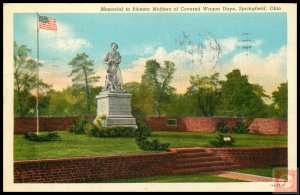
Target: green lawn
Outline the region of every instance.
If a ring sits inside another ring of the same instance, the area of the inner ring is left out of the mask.
[[[14,135],[14,160],[36,159],[53,158],[87,156],[99,156],[110,155],[127,154],[146,153],[137,146],[134,138],[96,138],[85,135],[77,135],[71,134],[65,131],[61,131],[57,133],[61,136],[61,141],[47,142],[34,142],[23,139],[23,135]],[[153,132],[152,138],[157,138],[161,141],[171,143],[170,147],[192,147],[199,146],[212,147],[208,142],[218,136],[216,133],[205,133],[183,132]],[[230,135],[235,138],[236,142],[234,147],[247,147],[270,146],[287,146],[287,135],[282,135],[268,136],[264,135],[234,134]]]
[[[230,171],[236,172],[250,174],[262,176],[269,177],[273,177],[273,170],[278,168],[282,169],[286,169],[286,167],[272,167],[268,166],[270,167],[261,167],[249,168],[245,168],[233,170]]]
[[[189,132],[154,132],[152,137],[159,138],[161,141],[170,143],[172,147],[193,147],[197,146],[208,147],[212,147],[209,142],[209,140],[213,140],[217,137],[217,133],[209,133]],[[287,135],[263,135],[243,134],[230,134],[236,141],[233,147],[250,147],[271,146],[287,146]]]
[[[98,156],[124,154],[143,153],[144,151],[140,149],[136,144],[134,138],[100,138],[90,137],[86,135],[77,135],[66,132],[58,132],[61,138],[61,141],[45,142],[34,142],[24,139],[22,135],[14,136],[14,160],[33,159],[55,158],[68,157],[91,156]]]
[[[245,182],[245,181],[220,177],[212,175],[196,174],[194,175],[171,175],[173,176],[166,175],[160,176],[156,176],[141,178],[118,179],[109,180],[105,180],[93,182],[94,183],[159,183],[178,182]]]

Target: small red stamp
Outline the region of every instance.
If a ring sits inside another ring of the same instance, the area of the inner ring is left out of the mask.
[[[274,192],[297,192],[297,170],[289,170],[285,168],[275,168],[273,171],[273,177],[275,178],[274,185]]]

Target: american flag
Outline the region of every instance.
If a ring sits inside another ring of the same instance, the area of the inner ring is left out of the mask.
[[[39,16],[39,22],[38,27],[41,29],[52,30],[57,31],[56,19],[44,16]]]

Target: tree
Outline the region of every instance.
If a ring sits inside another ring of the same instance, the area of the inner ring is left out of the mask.
[[[253,91],[256,95],[257,96],[264,100],[265,98],[265,100],[270,99],[270,96],[265,93],[265,91],[261,85],[257,84],[251,84],[252,86]]]
[[[216,107],[218,104],[220,99],[221,93],[220,87],[221,89],[220,83],[218,79],[219,73],[215,73],[209,77],[206,76],[202,77],[198,76],[200,75],[191,76],[190,79],[191,86],[188,89],[187,93],[195,102],[201,113],[201,115],[208,116],[214,116],[216,111]]]
[[[36,72],[37,66],[42,67],[42,64],[30,58],[30,54],[31,50],[25,45],[18,46],[16,42],[14,42],[14,95],[15,115],[21,116],[32,115],[35,113],[35,98],[32,94],[32,90],[39,86],[40,92],[38,95],[40,108],[46,108],[48,105],[48,97],[51,86],[45,83],[40,79],[38,84],[37,81]]]
[[[162,108],[166,114],[166,116],[173,117],[177,117],[196,116],[200,116],[201,114],[196,101],[195,100],[191,95],[186,93],[187,94],[173,94],[169,96],[169,101],[168,99],[167,103],[163,104]]]
[[[85,104],[86,100],[84,87],[79,87],[75,85],[65,88],[61,91],[53,91],[50,100],[49,107],[47,110],[47,114],[53,116],[80,116],[82,115],[82,111],[86,109]],[[96,115],[96,98],[90,98],[89,103],[91,105],[91,109],[89,113],[84,113],[92,116]],[[92,87],[94,88],[90,88],[90,93],[91,97],[95,97],[101,90],[101,87]]]
[[[170,95],[170,94],[174,93],[175,89],[174,88],[170,86],[170,84],[173,78],[175,70],[175,65],[173,62],[169,61],[164,61],[164,67],[163,67],[155,60],[149,60],[146,62],[145,71],[142,77],[141,89],[142,88],[144,92],[145,91],[148,96],[147,98],[152,99],[154,103],[154,108],[156,115],[160,117],[161,115],[161,105],[164,100],[167,100]]]
[[[84,86],[86,99],[86,113],[90,113],[90,102],[89,104],[90,96],[90,89],[94,83],[99,81],[100,77],[96,76],[94,76],[95,72],[93,71],[94,61],[88,59],[88,55],[84,53],[77,53],[76,55],[68,64],[72,66],[72,70],[69,76],[74,78],[72,78],[72,80],[73,84],[79,86],[77,87],[81,87]]]
[[[136,82],[131,82],[129,83],[125,83],[123,86],[123,88],[129,92],[131,95],[132,93],[131,106],[133,115],[135,115],[135,113],[142,113],[144,114],[142,107],[144,105],[141,99],[140,87],[140,83]]]
[[[222,87],[221,90],[222,91],[221,96],[220,103],[218,107],[218,114],[225,114],[228,116],[256,117],[261,117],[266,116],[267,112],[266,111],[266,106],[261,98],[266,95],[264,95],[264,91],[262,87],[256,84],[254,85],[249,83],[247,75],[242,75],[239,69],[235,69],[226,75],[227,80],[221,82]]]
[[[272,93],[272,97],[275,105],[275,108],[277,116],[283,117],[287,117],[288,99],[288,87],[287,82],[285,83],[281,83],[277,88],[277,90]]]

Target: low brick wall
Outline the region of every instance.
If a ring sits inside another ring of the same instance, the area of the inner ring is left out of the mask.
[[[227,123],[230,130],[231,130],[235,127],[237,122],[241,122],[246,118],[237,118],[215,117],[185,117],[179,118],[173,117],[146,117],[145,120],[146,124],[152,129],[156,131],[178,131],[199,132],[215,132],[217,127],[217,124],[221,122],[225,122]],[[168,126],[167,124],[167,120],[169,119],[176,119],[177,121],[177,125],[175,126]]]
[[[237,164],[240,168],[245,167],[268,166],[276,166],[287,165],[288,153],[287,147],[285,146],[281,146],[276,147],[268,147],[246,148],[208,148],[205,150],[213,152],[219,157],[223,159],[228,162],[231,162]]]
[[[164,174],[170,174],[173,169],[172,158],[175,152],[164,152],[160,153],[113,156],[91,157],[68,158],[62,159],[30,160],[14,162],[14,183],[51,183],[58,182],[62,183],[75,182],[85,182],[116,178],[124,178],[143,177]]]
[[[62,130],[66,130],[67,128],[75,123],[75,121],[79,119],[79,117],[39,117],[39,131],[45,131],[58,130],[56,131]],[[37,118],[35,117],[15,117],[14,120],[14,134],[23,134],[29,132],[35,132],[37,127]],[[93,120],[96,116],[89,116],[88,118],[89,120]]]
[[[255,118],[248,128],[249,129],[249,133],[258,134],[287,134],[287,119],[283,118]]]
[[[89,157],[68,158],[36,160],[14,161],[14,183],[55,183],[86,182],[97,181],[106,179],[121,178],[133,178],[160,175],[175,174],[176,159],[180,158],[178,153],[171,149],[170,152],[166,152],[146,154],[123,155],[115,156]],[[218,156],[227,161],[236,163],[241,167],[270,166],[274,166],[287,165],[287,147],[269,147],[265,148],[205,148],[206,150],[215,152]]]

